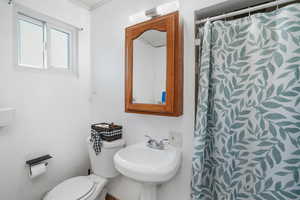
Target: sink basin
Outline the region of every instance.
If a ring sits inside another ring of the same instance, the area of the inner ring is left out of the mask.
[[[178,149],[174,147],[169,145],[163,150],[159,150],[148,147],[145,143],[140,143],[138,144],[132,145],[125,148],[116,153],[114,157],[114,161],[116,169],[122,174],[127,177],[133,179],[137,181],[142,182],[143,188],[141,194],[141,200],[156,200],[156,185],[162,183],[169,181],[177,172],[180,166],[181,160],[181,153]]]

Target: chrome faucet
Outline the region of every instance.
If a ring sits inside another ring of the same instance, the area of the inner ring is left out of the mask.
[[[164,150],[166,146],[166,144],[169,144],[169,140],[168,139],[164,139],[159,141],[151,137],[151,136],[146,135],[144,136],[148,138],[147,145],[147,146],[151,148],[160,150]]]

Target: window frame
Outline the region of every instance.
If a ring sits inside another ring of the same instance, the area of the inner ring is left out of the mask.
[[[21,70],[41,71],[65,73],[70,73],[74,74],[78,76],[78,33],[79,29],[73,26],[63,22],[20,5],[16,4],[14,8],[14,44],[13,52],[14,58],[14,62],[16,69]],[[20,46],[20,26],[19,20],[23,20],[34,24],[43,26],[43,33],[44,41],[43,66],[41,67],[34,66],[21,63]],[[69,42],[68,49],[69,47],[68,58],[68,68],[56,67],[51,65],[51,29],[65,33],[69,34]]]

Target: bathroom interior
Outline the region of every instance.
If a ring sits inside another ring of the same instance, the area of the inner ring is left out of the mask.
[[[300,0],[0,0],[0,200],[300,200]]]

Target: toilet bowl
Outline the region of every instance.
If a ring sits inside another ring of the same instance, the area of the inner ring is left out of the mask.
[[[125,141],[122,139],[110,142],[103,141],[102,149],[100,154],[96,155],[88,137],[87,142],[89,155],[93,174],[86,176],[80,176],[71,178],[66,180],[59,184],[46,194],[43,200],[104,200],[107,192],[106,185],[111,177],[113,178],[119,175],[119,172],[115,169],[113,161],[113,157],[115,153],[125,146]]]

